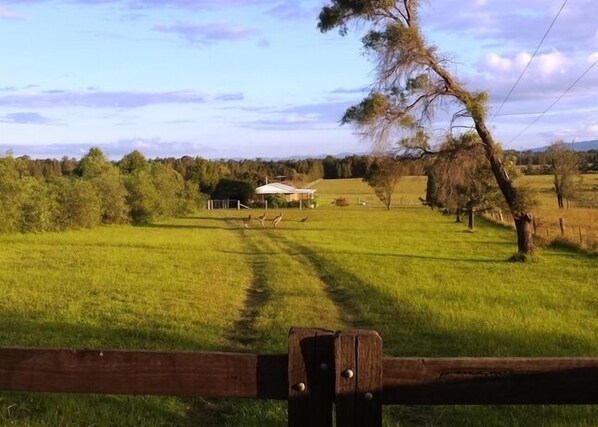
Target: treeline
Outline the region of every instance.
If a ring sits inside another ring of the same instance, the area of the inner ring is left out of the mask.
[[[552,174],[551,170],[550,155],[548,151],[541,152],[527,151],[522,151],[506,150],[504,154],[516,157],[516,165],[520,167],[526,175],[541,174]],[[584,152],[575,152],[578,163],[578,167],[581,173],[585,173],[598,172],[598,150],[591,150]]]
[[[150,162],[137,151],[126,156],[118,163],[109,162],[100,150],[94,148],[79,161],[72,162],[58,161],[37,161],[9,156],[0,157],[0,232],[25,232],[58,231],[67,229],[92,227],[100,224],[143,223],[158,219],[193,212],[202,202],[202,196],[191,181],[185,181],[180,173],[162,162]],[[46,165],[45,171],[47,175],[41,174],[37,176],[30,171],[39,164]]]
[[[214,190],[220,179],[227,177],[247,181],[256,186],[264,184],[267,178],[271,182],[281,179],[299,184],[311,182],[321,178],[329,179],[352,178],[362,178],[367,175],[370,169],[377,161],[378,157],[371,155],[354,155],[341,158],[329,156],[322,159],[318,158],[277,160],[250,159],[246,160],[209,160],[199,157],[184,156],[180,158],[160,158],[149,160],[149,163],[160,163],[170,167],[181,175],[185,181],[192,181],[197,182],[202,193],[211,194]],[[25,163],[30,176],[38,178],[53,179],[62,176],[69,176],[76,175],[79,161],[73,158],[64,157],[60,160],[54,159],[32,159],[27,156],[17,158]],[[418,162],[411,162],[407,173],[414,175],[424,175],[424,167]],[[122,165],[133,152],[118,162],[112,162],[122,170]]]

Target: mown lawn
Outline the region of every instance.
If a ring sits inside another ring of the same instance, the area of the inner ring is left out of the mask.
[[[388,356],[598,356],[598,263],[595,257],[559,249],[543,249],[536,263],[515,264],[504,261],[516,250],[513,230],[481,221],[475,233],[466,233],[465,226],[424,207],[406,206],[387,211],[377,205],[337,207],[325,202],[338,197],[375,199],[368,187],[356,180],[341,180],[316,183],[322,207],[314,210],[287,210],[278,229],[262,229],[256,221],[246,230],[239,219],[248,212],[214,211],[149,227],[114,227],[55,234],[0,236],[0,345],[67,346],[94,348],[193,349],[275,352],[286,352],[288,329],[292,326],[317,326],[335,330],[344,327],[372,328],[380,332]],[[285,405],[277,402],[205,401],[139,397],[75,397],[0,393],[0,425],[285,425]],[[486,407],[397,407],[386,409],[386,425],[547,425],[595,425],[598,409],[586,406],[570,406]],[[401,188],[403,200],[416,202],[426,184],[413,177],[413,185]]]

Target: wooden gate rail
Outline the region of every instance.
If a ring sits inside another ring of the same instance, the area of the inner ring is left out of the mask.
[[[0,390],[71,393],[122,394],[179,396],[200,396],[208,398],[228,398],[287,399],[287,355],[263,355],[211,352],[182,352],[70,350],[0,348]]]
[[[289,335],[289,355],[265,355],[213,352],[183,352],[71,350],[15,348],[0,348],[0,390],[41,392],[189,396],[212,398],[240,398],[289,400],[289,426],[332,426],[333,410],[336,410],[336,426],[381,426],[382,404],[598,404],[598,358],[382,358],[382,340],[376,332],[361,330],[334,332],[325,330],[292,328]]]

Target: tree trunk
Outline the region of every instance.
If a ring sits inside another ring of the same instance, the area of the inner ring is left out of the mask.
[[[517,191],[506,170],[498,153],[498,147],[493,138],[485,122],[485,110],[473,99],[472,94],[464,90],[448,71],[442,67],[432,53],[430,53],[430,62],[428,65],[440,76],[457,99],[463,103],[470,114],[485,150],[486,156],[489,162],[497,183],[505,199],[515,221],[517,230],[518,248],[519,252],[529,254],[533,251],[533,239],[530,226],[532,218],[524,207],[518,206]]]
[[[534,249],[533,240],[533,219],[531,215],[525,214],[526,215],[516,216],[514,219],[517,232],[517,236],[518,252],[520,253],[529,254],[533,253]]]
[[[496,152],[497,147],[485,123],[483,117],[476,117],[473,115],[474,121],[478,134],[482,140],[492,170],[498,185],[509,207],[515,223],[517,231],[517,236],[518,252],[526,254],[531,254],[534,250],[532,229],[533,217],[529,213],[525,211],[525,207],[518,206],[517,195],[517,190],[509,177],[500,157]]]
[[[462,221],[461,217],[461,213],[462,213],[460,208],[457,208],[456,211],[456,217],[455,222],[457,223],[461,223]]]
[[[474,230],[474,223],[475,213],[473,208],[469,208],[471,209],[468,209],[468,229],[470,230]]]
[[[564,209],[563,197],[562,194],[558,193],[557,192],[557,196],[558,208],[560,209]]]

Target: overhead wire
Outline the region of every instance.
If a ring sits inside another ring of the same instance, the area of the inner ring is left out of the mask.
[[[533,53],[522,71],[496,112],[492,117],[491,122],[497,117],[505,104],[523,77],[540,48],[557,20],[565,6],[568,0],[564,0],[563,4],[556,15]]]
[[[595,65],[598,64],[598,57],[581,75],[577,77],[561,95],[547,108],[527,126],[513,138],[510,142],[511,143],[513,142],[545,115],[555,105],[568,93],[572,90],[572,89],[586,74],[590,72]]]

